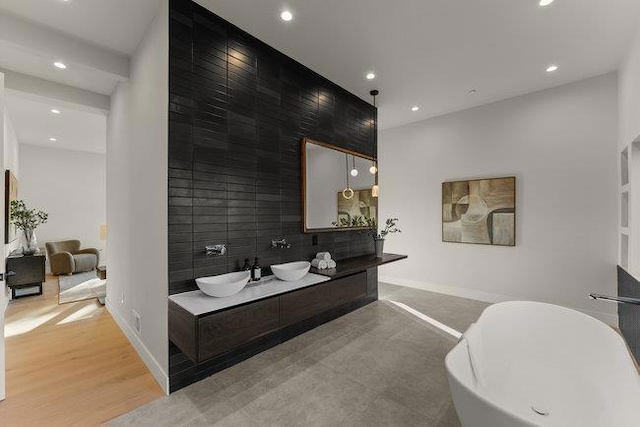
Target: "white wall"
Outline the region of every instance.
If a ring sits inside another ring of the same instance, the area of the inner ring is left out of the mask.
[[[4,170],[10,170],[14,176],[18,179],[18,185],[20,186],[20,179],[24,177],[20,172],[20,165],[19,159],[21,154],[21,150],[15,130],[10,117],[10,113],[5,106],[4,113],[4,127],[3,158],[4,166],[2,182],[4,183]],[[19,248],[20,244],[19,235],[20,231],[18,231],[14,240],[5,245],[5,255],[9,255],[14,250]],[[3,183],[2,191],[2,197],[4,197],[4,184]],[[4,227],[4,219],[0,224],[0,226]],[[18,188],[18,194],[21,195],[19,186]]]
[[[4,400],[6,395],[5,390],[5,341],[4,337],[5,317],[5,313],[8,299],[6,283],[3,283],[0,289],[0,401]],[[4,146],[6,138],[6,120],[7,116],[5,112],[4,76],[5,75],[0,72],[0,159],[4,164]],[[4,221],[4,209],[0,209],[0,226]],[[4,173],[0,179],[1,184],[4,189]],[[0,267],[0,272],[4,272],[4,268]],[[4,231],[1,236],[4,241]],[[2,259],[4,259],[4,254],[2,254]],[[3,207],[1,202],[0,207]]]
[[[16,133],[12,123],[8,109],[5,109],[4,113],[5,115],[5,129],[4,152],[4,162],[5,170],[9,168],[13,174],[17,178],[21,177],[20,171],[19,160],[20,148]]]
[[[640,24],[636,35],[630,44],[628,53],[621,66],[619,72],[619,152],[627,146],[630,159],[629,214],[629,228],[631,232],[628,238],[628,260],[626,268],[629,273],[633,274],[636,278],[640,278],[640,236],[637,230],[640,219],[640,167]],[[619,240],[619,245],[622,246],[623,242]],[[621,252],[621,258],[625,257]],[[621,266],[625,262],[621,260]]]
[[[132,58],[130,81],[118,85],[112,96],[107,133],[107,197],[108,245],[110,249],[107,294],[107,307],[126,334],[162,387],[168,390],[168,315],[167,311],[168,287],[168,185],[168,3],[164,1]],[[141,315],[141,334],[134,332],[133,309]]]
[[[73,239],[80,239],[83,247],[92,247],[101,249],[101,264],[107,264],[106,242],[100,240],[100,226],[106,223],[106,155],[102,154],[35,146],[22,144],[20,154],[20,166],[19,195],[30,207],[43,210],[49,213],[49,220],[36,230],[38,245],[43,248],[46,242]]]
[[[11,122],[9,114],[6,108],[5,97],[4,74],[0,72],[0,164],[4,165],[0,178],[1,189],[5,189],[4,170],[9,169],[19,178],[19,169],[18,165],[19,151],[19,147],[18,140]],[[5,344],[4,340],[5,312],[9,299],[9,290],[6,286],[6,282],[2,282],[2,286],[0,289],[0,401],[5,399]],[[4,230],[0,233],[5,252],[0,251],[1,258],[3,259],[17,246],[17,241],[4,245]],[[4,214],[4,203],[0,202],[0,226],[4,228],[5,215]],[[0,274],[5,272],[4,261],[0,269]]]
[[[617,230],[617,75],[610,74],[381,132],[379,142],[381,219],[392,215],[399,216],[402,233],[388,238],[386,252],[407,253],[409,260],[381,268],[381,281],[409,285],[489,301],[521,299],[551,302],[583,310],[613,324],[617,324],[615,305],[595,303],[586,298],[589,292],[616,293]],[[448,180],[509,175],[517,176],[517,246],[512,248],[450,243],[441,242],[441,182]]]
[[[619,70],[619,104],[620,146],[626,145],[633,141],[640,136],[640,25],[635,37],[631,42],[628,53]]]
[[[5,187],[4,170],[9,169],[19,179],[19,172],[18,161],[19,149],[18,140],[11,122],[6,106],[4,98],[4,75],[0,72],[0,144],[2,152],[0,155],[0,161],[3,165],[1,180],[3,192]],[[0,400],[5,400],[5,351],[4,334],[5,318],[4,314],[10,297],[8,289],[4,281],[0,290]],[[17,246],[17,240],[13,241],[8,244],[4,244],[4,203],[0,203],[0,225],[3,229],[0,233],[4,247],[3,259]],[[4,273],[5,269],[4,265],[0,268],[0,272]],[[0,196],[4,197],[4,193]]]

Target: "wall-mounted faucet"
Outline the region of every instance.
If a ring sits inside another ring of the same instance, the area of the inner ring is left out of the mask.
[[[205,246],[205,252],[207,256],[221,256],[226,254],[227,249],[225,244],[220,244],[218,245],[209,245]]]
[[[593,300],[601,300],[623,304],[640,305],[640,299],[636,298],[618,297],[603,295],[595,293],[592,293],[588,296]]]
[[[280,239],[273,239],[271,242],[271,248],[278,249],[286,249],[291,248],[291,244],[287,242],[288,241],[284,238]]]

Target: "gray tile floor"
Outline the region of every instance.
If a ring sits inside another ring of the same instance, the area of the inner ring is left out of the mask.
[[[112,421],[113,426],[374,426],[418,426],[451,427],[460,425],[450,397],[444,365],[444,357],[456,343],[455,339],[392,304],[389,300],[403,303],[459,331],[463,331],[476,320],[487,304],[413,289],[381,284],[379,301],[315,329],[167,397],[160,399]]]

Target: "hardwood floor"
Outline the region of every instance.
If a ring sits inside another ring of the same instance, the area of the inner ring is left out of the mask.
[[[6,400],[0,403],[0,425],[17,427],[28,426],[88,426],[99,425],[163,396],[163,392],[106,309],[94,300],[58,305],[58,283],[56,277],[48,277],[42,296],[32,297],[11,301],[6,313]]]

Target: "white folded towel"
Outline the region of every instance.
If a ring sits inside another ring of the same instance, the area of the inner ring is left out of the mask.
[[[318,258],[311,260],[311,265],[316,268],[319,269],[327,269],[328,265],[327,266],[327,261],[320,259],[316,259]]]
[[[329,262],[327,261],[331,260],[331,256],[329,252],[320,252],[316,254],[316,259],[320,259]]]
[[[327,263],[328,269],[332,269],[336,268],[337,264],[336,263],[333,259],[330,259]]]

